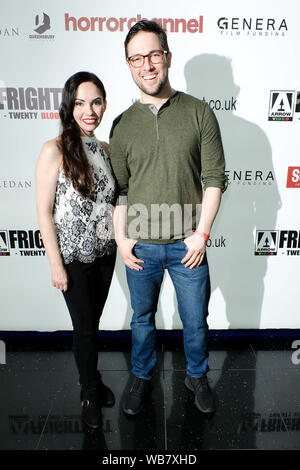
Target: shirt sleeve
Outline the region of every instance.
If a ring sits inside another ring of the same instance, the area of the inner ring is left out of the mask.
[[[127,157],[126,153],[121,145],[121,140],[120,136],[121,132],[120,127],[119,128],[122,115],[114,120],[110,133],[110,156],[113,172],[117,183],[118,191],[118,198],[115,205],[126,205],[127,201],[128,183],[130,175],[129,169],[127,163]]]
[[[203,112],[201,131],[201,156],[202,178],[203,187],[204,191],[208,187],[218,187],[224,192],[227,187],[227,177],[225,173],[225,161],[220,131],[217,119],[208,104],[205,104],[204,113]]]

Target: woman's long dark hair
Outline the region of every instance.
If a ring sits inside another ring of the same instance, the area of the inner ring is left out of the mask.
[[[66,82],[63,89],[62,100],[59,112],[61,121],[62,131],[58,144],[62,153],[63,159],[63,170],[67,178],[71,180],[74,187],[84,198],[88,198],[93,190],[93,180],[88,161],[82,145],[80,129],[73,116],[76,92],[79,85],[85,82],[91,82],[96,85],[100,91],[104,101],[106,100],[106,94],[102,81],[94,74],[89,72],[83,71],[71,76]]]

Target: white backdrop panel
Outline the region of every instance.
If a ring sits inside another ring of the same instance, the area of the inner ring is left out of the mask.
[[[284,4],[279,0],[242,2],[234,0],[208,2],[172,0],[146,2],[113,0],[69,0],[59,1],[29,0],[25,2],[0,0],[1,11],[0,28],[1,71],[0,78],[1,163],[0,178],[0,262],[1,296],[0,330],[30,330],[47,331],[71,329],[71,323],[61,293],[51,287],[49,266],[39,237],[35,206],[34,168],[43,143],[59,133],[57,113],[61,89],[69,76],[80,70],[90,70],[102,78],[107,91],[108,107],[101,125],[96,134],[101,140],[108,140],[112,120],[140,96],[125,63],[123,44],[130,19],[149,18],[167,19],[169,45],[173,55],[170,77],[172,86],[207,101],[215,111],[222,132],[229,180],[229,185],[213,228],[208,254],[212,285],[209,322],[211,328],[219,329],[260,328],[299,328],[299,289],[300,224],[299,201],[300,192],[298,136],[300,125],[300,110],[296,100],[300,95],[299,53],[300,34],[297,22],[300,12],[299,1],[291,0]],[[118,257],[110,294],[101,322],[102,329],[119,330],[129,328],[131,315],[129,296],[123,264]],[[181,328],[173,286],[167,273],[162,288],[157,317],[157,327],[169,329]],[[271,120],[277,112],[277,120]]]

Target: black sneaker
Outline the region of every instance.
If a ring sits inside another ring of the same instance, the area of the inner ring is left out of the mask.
[[[215,409],[213,396],[208,383],[207,377],[203,376],[199,378],[188,376],[186,376],[185,380],[185,384],[188,389],[192,391],[195,395],[195,404],[198,409],[202,412],[207,413],[212,413]]]
[[[150,391],[149,380],[141,379],[143,378],[134,377],[133,382],[130,389],[127,393],[124,404],[123,409],[126,414],[131,415],[135,415],[141,412],[143,408],[145,400]]]
[[[98,428],[102,423],[102,418],[101,409],[99,401],[99,397],[97,388],[92,388],[94,389],[84,390],[81,391],[81,396],[82,402],[81,400],[82,410],[82,419],[85,424],[93,428]]]

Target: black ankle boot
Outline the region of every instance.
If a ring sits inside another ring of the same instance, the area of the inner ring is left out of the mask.
[[[82,415],[82,419],[84,423],[93,428],[98,428],[102,423],[102,419],[101,408],[99,400],[99,395],[98,390],[96,387],[88,390],[82,389],[81,393]]]
[[[99,397],[100,405],[106,407],[110,407],[114,405],[115,403],[115,398],[113,393],[111,389],[104,384],[103,384],[100,372],[98,370],[97,373],[97,385]]]

